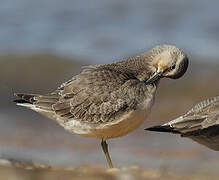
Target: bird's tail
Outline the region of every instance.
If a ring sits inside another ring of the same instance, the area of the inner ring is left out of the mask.
[[[15,93],[14,95],[19,98],[13,101],[18,105],[27,107],[36,111],[41,110],[47,111],[51,111],[52,109],[52,105],[56,103],[58,100],[58,96],[55,94],[43,95],[31,94]]]
[[[180,132],[176,130],[172,127],[169,125],[157,125],[159,126],[155,126],[148,128],[144,129],[150,131],[165,132],[177,134],[180,134]]]
[[[34,101],[35,103],[34,96],[36,95],[30,94],[16,93],[14,93],[14,97],[15,96],[19,99],[14,100],[14,102],[18,105],[25,106],[29,106],[33,105]]]

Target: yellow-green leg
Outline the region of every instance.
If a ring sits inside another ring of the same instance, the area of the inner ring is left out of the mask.
[[[109,168],[113,168],[113,166],[108,150],[108,146],[105,140],[102,139],[101,144],[102,148],[106,158]]]

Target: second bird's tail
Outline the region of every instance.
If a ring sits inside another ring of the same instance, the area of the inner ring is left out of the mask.
[[[157,125],[159,126],[155,126],[148,128],[144,129],[150,131],[165,132],[177,134],[180,134],[180,132],[176,130],[173,129],[175,128],[173,128],[169,125]]]

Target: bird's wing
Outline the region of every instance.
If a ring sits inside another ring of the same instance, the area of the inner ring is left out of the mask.
[[[219,96],[215,96],[217,97],[213,97],[203,101],[197,104],[190,110],[184,115],[184,117],[188,116],[192,116],[194,115],[207,113],[212,111],[212,107],[213,107],[219,104]]]
[[[65,83],[58,89],[60,97],[59,101],[55,104],[52,107],[55,113],[59,116],[66,121],[72,119],[85,122],[94,123],[113,121],[116,115],[118,115],[122,112],[127,111],[131,108],[135,108],[136,104],[136,100],[135,95],[138,94],[140,99],[142,94],[143,94],[146,88],[146,86],[138,80],[130,77],[126,74],[116,72],[112,70],[98,67],[90,67],[78,75],[74,77],[69,82]]]
[[[196,105],[189,111],[184,115],[179,118],[168,123],[170,126],[181,133],[185,133],[192,132],[197,130],[201,130],[209,127],[212,126],[219,124],[219,96],[211,98],[210,98]]]
[[[146,130],[162,132],[167,132],[172,133],[181,134],[182,137],[188,137],[195,141],[208,147],[214,150],[215,150],[219,151],[219,96],[218,96],[206,100],[200,103],[195,106],[189,111],[184,115],[163,125],[156,126],[148,128]]]

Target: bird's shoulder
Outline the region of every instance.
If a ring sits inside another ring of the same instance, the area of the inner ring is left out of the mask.
[[[116,89],[126,82],[131,79],[136,79],[128,74],[124,72],[119,72],[112,69],[105,67],[100,66],[102,65],[99,65],[95,66],[86,66],[81,73],[73,77],[73,78],[66,82],[61,85],[58,89],[59,93],[63,96],[61,97],[67,96],[70,94],[76,94],[80,91],[83,90],[89,92],[102,93],[107,90],[108,92],[112,91]]]

